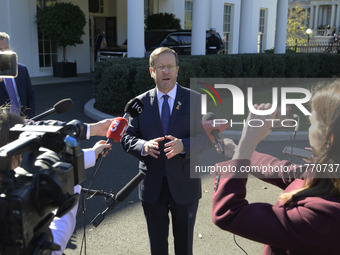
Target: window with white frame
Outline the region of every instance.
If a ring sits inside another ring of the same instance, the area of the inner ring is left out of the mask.
[[[57,62],[57,45],[54,43],[42,33],[41,32],[38,26],[38,40],[39,60],[39,67],[52,67],[52,63]],[[37,1],[37,10],[39,10],[49,6],[57,2],[55,1],[57,0],[41,0]]]
[[[225,50],[225,54],[229,54],[231,50],[232,40],[232,5],[225,4],[224,7],[223,27],[223,41]]]
[[[266,20],[266,14],[267,10],[265,9],[260,9],[259,24],[258,41],[258,48],[257,52],[259,53],[263,53],[265,48],[265,42]]]
[[[104,13],[104,0],[99,0],[99,13]]]
[[[192,10],[193,5],[192,0],[185,0],[185,14],[184,25],[184,29],[190,29],[191,31],[192,27]]]

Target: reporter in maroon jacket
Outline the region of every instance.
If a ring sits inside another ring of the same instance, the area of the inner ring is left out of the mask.
[[[285,166],[289,171],[273,172],[260,172],[253,175],[285,190],[275,205],[264,203],[255,203],[249,204],[246,198],[247,173],[222,173],[218,190],[214,192],[212,204],[213,208],[212,213],[213,222],[220,228],[252,240],[265,244],[263,254],[340,254],[340,188],[339,169],[335,172],[336,164],[340,164],[340,80],[313,93],[312,99],[312,115],[310,116],[309,141],[313,151],[315,164],[327,164],[328,171],[317,176],[313,176],[310,169],[301,169],[288,161],[282,161],[269,155],[255,152],[256,145],[270,133],[270,123],[260,128],[245,127],[238,145],[235,150],[232,160],[218,164],[220,166],[234,166],[238,170],[245,166],[261,166],[268,165],[280,167]],[[268,116],[255,116],[251,113],[248,118],[268,119]],[[268,109],[270,105],[261,104],[258,109]]]

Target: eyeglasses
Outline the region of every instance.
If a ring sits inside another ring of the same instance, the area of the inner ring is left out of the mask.
[[[175,71],[177,67],[178,66],[170,65],[168,66],[157,66],[159,67],[154,66],[153,68],[160,72],[163,71],[167,70],[166,69],[170,71]]]

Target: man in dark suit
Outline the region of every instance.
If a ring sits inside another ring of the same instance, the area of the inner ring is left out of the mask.
[[[219,38],[215,35],[216,33],[216,29],[214,28],[210,28],[210,35],[207,39],[206,44],[207,54],[217,54],[220,49],[220,42]]]
[[[20,112],[24,113],[28,118],[32,118],[35,114],[35,96],[28,71],[26,67],[22,64],[18,64],[18,74],[16,78],[8,78],[4,79],[0,77],[0,105],[3,105],[9,103],[11,104],[11,111],[15,111],[19,112],[18,108],[20,108]],[[9,43],[10,39],[9,35],[3,32],[0,32],[0,51],[10,51],[10,45]]]
[[[140,171],[146,172],[146,176],[139,186],[139,193],[147,223],[150,242],[151,253],[158,255],[168,254],[169,209],[172,217],[175,250],[175,254],[192,254],[193,232],[199,200],[201,196],[201,180],[190,178],[190,166],[195,155],[209,146],[209,142],[201,124],[201,95],[176,83],[179,68],[177,54],[169,48],[162,47],[154,50],[150,57],[150,73],[156,84],[156,88],[150,90],[138,96],[145,106],[140,115],[132,119],[125,135],[121,141],[124,150],[140,160],[139,167]]]

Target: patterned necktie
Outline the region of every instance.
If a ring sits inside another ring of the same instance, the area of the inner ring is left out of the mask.
[[[9,96],[10,102],[10,111],[12,112],[19,113],[20,111],[20,107],[18,102],[17,97],[14,86],[13,82],[11,78],[7,79],[5,79],[6,88]]]
[[[169,95],[165,95],[167,94],[163,95],[163,99],[164,99],[161,112],[161,118],[162,124],[164,135],[168,134],[167,133],[170,119],[170,107],[168,101]]]

